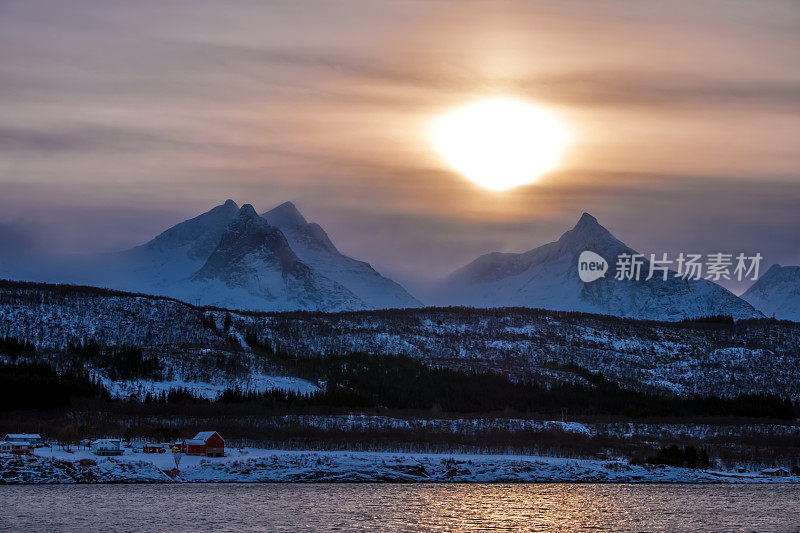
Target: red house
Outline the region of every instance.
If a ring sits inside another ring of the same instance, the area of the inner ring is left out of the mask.
[[[220,457],[224,456],[224,450],[225,440],[215,431],[204,431],[199,433],[192,439],[184,441],[185,452],[189,455],[202,455],[210,457]]]
[[[152,444],[148,443],[143,446],[143,453],[149,454],[158,453],[166,453],[166,449],[165,449],[164,445]]]

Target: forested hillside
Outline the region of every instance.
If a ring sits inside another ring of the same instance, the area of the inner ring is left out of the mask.
[[[520,383],[530,382],[544,388],[571,383],[592,386],[586,375],[594,374],[623,387],[640,391],[727,396],[768,393],[796,401],[800,398],[800,324],[770,320],[733,321],[724,317],[680,323],[659,323],[585,314],[522,309],[437,308],[339,313],[245,313],[197,307],[174,300],[82,287],[3,282],[0,286],[0,336],[34,344],[41,353],[81,355],[85,363],[110,379],[113,365],[103,351],[109,347],[136,347],[144,360],[157,359],[157,364],[135,364],[143,379],[165,379],[226,384],[252,382],[251,390],[259,390],[262,383],[252,376],[298,375],[299,366],[292,359],[358,353],[381,355],[405,355],[429,365],[459,370],[497,373]]]
[[[766,392],[793,399],[800,399],[800,324],[767,320],[733,321],[724,317],[705,322],[663,323],[621,319],[613,317],[524,309],[479,310],[467,308],[428,309],[330,314],[292,314],[235,316],[234,328],[250,331],[257,341],[273,350],[302,355],[344,353],[355,351],[379,354],[405,354],[435,364],[463,370],[489,370],[502,373],[517,381],[560,382],[583,381],[583,371],[595,372],[620,385],[636,389],[674,392],[681,395],[712,394],[725,396]]]

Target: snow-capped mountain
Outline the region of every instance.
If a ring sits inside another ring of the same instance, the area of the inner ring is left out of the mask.
[[[774,263],[741,297],[767,316],[787,320],[800,321],[800,266],[782,266]]]
[[[286,237],[289,244],[301,261],[326,277],[345,287],[371,308],[395,308],[416,307],[422,305],[397,283],[381,275],[367,263],[353,259],[339,252],[322,227],[315,223],[309,223],[291,202],[286,202],[261,215],[269,224],[280,229]]]
[[[644,281],[649,271],[649,263],[644,261],[641,280],[614,280],[614,269],[619,253],[636,254],[585,212],[574,228],[563,234],[559,240],[523,253],[490,253],[481,257],[450,275],[436,291],[436,303],[488,307],[533,307],[557,310],[577,311],[656,320],[679,320],[683,318],[716,315],[731,315],[737,319],[763,316],[749,304],[719,285],[706,280],[688,280],[675,277],[672,271],[664,281],[659,272],[650,280]],[[607,261],[609,270],[603,278],[585,284],[578,276],[578,258],[583,251],[595,252]]]
[[[339,253],[320,225],[308,223],[292,204],[286,203],[259,217],[252,205],[246,204],[240,208],[232,199],[211,210],[168,229],[147,243],[123,252],[98,257],[81,265],[80,276],[48,281],[70,281],[179,298],[195,303],[242,309],[273,311],[286,310],[314,310],[329,311],[413,307],[422,305],[399,285],[377,273],[366,263],[349,258]]]
[[[363,309],[369,306],[343,286],[327,278],[301,261],[290,246],[281,230],[261,218],[250,204],[245,204],[222,234],[219,243],[202,266],[190,279],[192,286],[203,286],[202,294],[213,295],[215,305],[242,306],[249,308],[266,308],[276,310],[306,309],[319,310]]]

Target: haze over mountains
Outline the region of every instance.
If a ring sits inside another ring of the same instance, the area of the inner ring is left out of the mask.
[[[240,207],[231,199],[210,210],[164,231],[147,243],[122,252],[87,257],[57,264],[55,268],[42,270],[46,261],[40,259],[0,271],[0,277],[41,281],[79,283],[170,296],[194,303],[246,310],[309,310],[332,311],[418,307],[424,305],[400,285],[378,273],[367,263],[342,254],[319,224],[311,223],[289,201],[259,215],[250,203]],[[741,298],[711,281],[680,279],[671,274],[664,281],[659,275],[650,280],[614,280],[615,258],[622,253],[637,253],[608,232],[595,218],[585,212],[576,225],[555,241],[522,253],[488,253],[454,272],[425,295],[425,305],[489,307],[526,307],[585,312],[655,320],[670,320],[713,315],[731,315],[737,319],[770,316],[800,321],[800,267],[773,267]],[[578,256],[587,249],[601,255],[611,267],[606,276],[590,283],[581,282],[577,272]],[[641,271],[649,271],[646,260]]]

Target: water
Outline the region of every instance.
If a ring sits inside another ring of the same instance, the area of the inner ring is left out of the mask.
[[[0,486],[0,529],[15,531],[72,531],[76,532],[157,531],[429,531],[496,530],[563,531],[800,531],[800,485],[600,485],[596,484],[456,485],[361,484],[189,484],[167,485]]]

